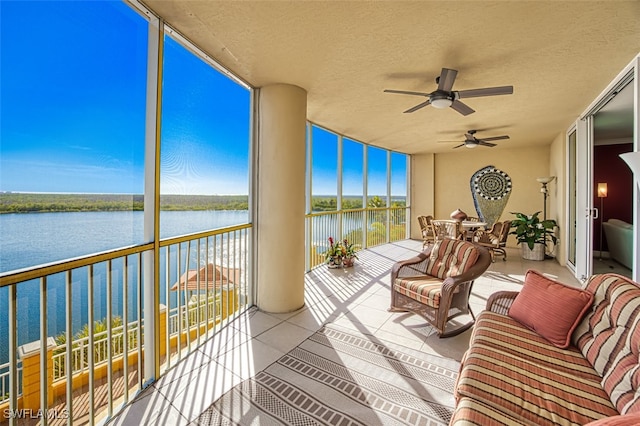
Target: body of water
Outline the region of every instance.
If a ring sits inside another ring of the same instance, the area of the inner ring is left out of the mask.
[[[143,212],[126,212],[81,212],[14,214],[0,215],[0,273],[53,262],[122,247],[143,243]],[[240,224],[248,222],[248,211],[162,211],[161,216],[161,239]],[[40,339],[39,315],[40,309],[39,282],[34,280],[17,286],[17,324],[19,345]],[[47,302],[48,336],[55,336],[65,330],[65,295],[64,274],[58,274],[49,278],[47,284]],[[72,287],[72,313],[74,334],[86,324],[88,300],[86,268],[74,272]],[[94,272],[94,319],[99,320],[106,317],[106,263],[96,265]],[[8,361],[8,288],[0,288],[0,364]],[[113,262],[111,271],[113,286],[112,315],[122,315],[122,262]],[[133,278],[137,272],[134,267],[130,267],[128,320],[135,320],[137,302]],[[161,300],[164,300],[164,287],[161,286]]]

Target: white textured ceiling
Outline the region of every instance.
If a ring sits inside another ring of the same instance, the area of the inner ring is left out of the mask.
[[[640,51],[640,1],[358,1],[216,1],[148,0],[144,3],[173,27],[230,70],[255,87],[276,83],[287,83],[302,87],[308,91],[307,119],[357,140],[406,153],[449,152],[456,143],[438,143],[443,140],[463,140],[465,131],[477,129],[479,138],[508,134],[512,139],[500,141],[494,149],[549,144],[574,121],[605,87]],[[430,92],[436,89],[435,78],[443,67],[459,70],[453,90],[513,85],[515,94],[463,100],[477,112],[465,117],[449,108],[441,110],[429,106],[407,115],[402,112],[426,99],[421,97],[383,93],[384,89]]]

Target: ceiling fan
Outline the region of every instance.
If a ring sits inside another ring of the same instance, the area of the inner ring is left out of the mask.
[[[477,131],[475,130],[469,130],[465,135],[465,141],[461,144],[452,148],[454,149],[462,147],[475,148],[480,145],[481,146],[493,147],[497,144],[489,142],[500,140],[509,139],[508,135],[499,136],[487,138],[477,138],[474,136]]]
[[[441,74],[435,79],[438,86],[436,90],[430,93],[386,89],[383,92],[390,93],[414,95],[427,97],[427,100],[403,112],[406,113],[411,113],[426,106],[431,105],[436,108],[442,109],[448,107],[450,107],[465,116],[476,112],[458,99],[513,94],[513,86],[505,86],[457,91],[452,90],[458,71],[446,68],[442,68]]]

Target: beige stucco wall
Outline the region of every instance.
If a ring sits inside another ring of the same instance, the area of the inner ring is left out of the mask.
[[[296,310],[304,305],[305,243],[305,170],[306,106],[307,92],[299,87],[285,84],[277,84],[261,88],[258,99],[259,117],[260,123],[258,127],[257,204],[256,222],[254,228],[257,233],[257,278],[257,305],[262,311],[282,313]],[[288,247],[284,257],[283,247]]]
[[[473,150],[458,150],[452,153],[421,155],[414,156],[411,172],[412,184],[411,189],[412,211],[411,238],[420,238],[416,217],[422,214],[432,214],[435,218],[448,219],[451,212],[458,208],[472,216],[477,216],[470,188],[470,180],[473,173],[486,166],[492,165],[507,173],[512,181],[513,189],[502,216],[500,220],[506,220],[513,217],[510,212],[532,213],[543,210],[543,196],[540,191],[541,185],[536,181],[537,177],[553,175],[550,169],[550,146],[504,149],[495,150],[479,147]],[[547,218],[558,220],[555,199],[557,182],[553,181],[549,186],[550,192],[553,196],[549,198],[547,206]],[[515,239],[510,235],[508,245],[515,246]],[[433,168],[429,168],[429,156],[433,156]],[[429,202],[429,197],[433,197],[433,203]],[[434,181],[435,187],[429,183]]]
[[[567,208],[567,174],[566,170],[567,158],[566,137],[566,133],[559,133],[550,146],[549,174],[557,178],[549,187],[548,217],[556,220],[559,225],[559,231],[558,236],[559,240],[554,252],[556,259],[561,265],[565,265],[567,261],[567,232],[566,225],[568,217]]]
[[[411,180],[410,197],[411,208],[410,229],[410,235],[412,239],[421,239],[421,234],[417,219],[418,215],[433,215],[434,207],[434,189],[433,185],[434,179],[434,166],[435,154],[424,154],[422,155],[415,155],[411,156],[411,165],[410,169],[412,174]]]

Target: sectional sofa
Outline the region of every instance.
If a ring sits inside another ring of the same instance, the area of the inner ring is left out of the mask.
[[[457,405],[449,425],[640,425],[640,285],[625,277],[614,274],[593,275],[582,289],[567,286],[534,271],[528,271],[521,292],[498,292],[489,298],[486,310],[478,315],[468,350],[463,358],[455,392]]]
[[[609,251],[610,257],[630,269],[632,269],[633,249],[633,225],[618,219],[609,219],[608,221],[603,223],[603,227]]]

